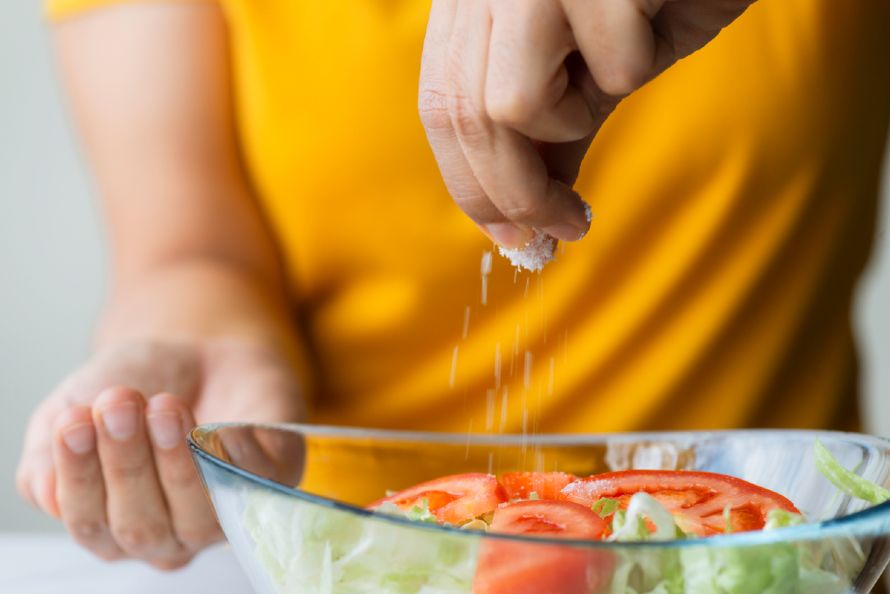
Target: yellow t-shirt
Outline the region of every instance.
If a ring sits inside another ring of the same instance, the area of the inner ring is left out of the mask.
[[[596,213],[592,229],[583,241],[565,246],[542,274],[516,273],[496,255],[483,304],[480,259],[492,246],[449,200],[416,113],[418,69],[429,0],[220,0],[230,25],[240,134],[249,171],[284,253],[305,342],[314,358],[314,420],[325,423],[464,431],[610,431],[761,426],[850,427],[856,423],[857,363],[850,321],[851,295],[872,243],[881,157],[890,115],[890,2],[879,0],[761,0],[710,44],[623,102],[593,143],[576,186]],[[121,0],[49,0],[55,17]]]

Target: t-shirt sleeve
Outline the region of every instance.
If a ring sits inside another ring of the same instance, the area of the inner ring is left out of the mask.
[[[57,21],[97,8],[115,5],[143,3],[150,2],[162,2],[166,3],[179,2],[212,2],[215,0],[45,0],[45,8],[47,16],[50,20]]]

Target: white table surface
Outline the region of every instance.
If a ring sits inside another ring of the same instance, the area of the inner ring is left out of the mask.
[[[166,573],[156,571],[144,564],[132,561],[105,563],[91,556],[63,535],[0,534],[0,593],[11,594],[253,594],[251,587],[229,548],[224,545],[216,546],[204,552],[186,567],[178,571]]]

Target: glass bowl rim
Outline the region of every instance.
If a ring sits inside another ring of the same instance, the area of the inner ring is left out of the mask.
[[[782,528],[666,541],[609,542],[595,540],[535,537],[478,531],[420,521],[374,511],[288,486],[257,475],[219,458],[202,448],[197,441],[196,435],[235,427],[258,428],[316,434],[433,442],[462,445],[469,439],[475,444],[507,445],[520,442],[553,445],[601,442],[608,440],[628,441],[674,439],[684,436],[696,441],[711,437],[745,434],[814,436],[814,440],[821,436],[847,439],[856,442],[890,449],[890,439],[866,434],[821,430],[791,429],[754,429],[595,433],[547,434],[533,436],[517,434],[477,434],[376,429],[295,423],[267,423],[222,422],[200,424],[190,430],[187,436],[188,445],[193,454],[230,473],[266,488],[311,504],[369,519],[401,526],[459,536],[577,547],[611,549],[710,547],[746,547],[856,535],[856,528],[867,526],[870,520],[885,517],[890,521],[890,500],[841,517]]]

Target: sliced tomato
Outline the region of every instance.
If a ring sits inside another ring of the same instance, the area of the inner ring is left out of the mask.
[[[591,594],[599,591],[609,583],[614,565],[613,555],[609,552],[542,543],[538,544],[487,539],[482,544],[473,587],[473,594]],[[566,501],[535,500],[506,503],[495,511],[490,528],[492,532],[553,538],[600,539],[606,528],[606,522],[588,508]]]
[[[534,492],[539,499],[556,500],[564,487],[578,478],[573,475],[561,472],[510,472],[502,474],[499,480],[506,492],[509,500],[522,499],[529,499]]]
[[[629,470],[595,475],[569,484],[561,491],[561,499],[591,507],[600,498],[617,499],[622,508],[626,508],[631,495],[645,491],[663,504],[674,516],[680,528],[687,532],[703,537],[724,533],[726,529],[725,511],[728,507],[730,529],[735,532],[763,529],[769,510],[780,509],[799,514],[796,507],[784,496],[735,477],[715,473],[688,471]]]
[[[458,525],[490,512],[507,499],[505,491],[493,475],[477,473],[470,473],[447,476],[420,484],[382,499],[370,505],[372,509],[386,502],[390,502],[405,510],[421,505],[426,500],[430,511],[441,522]]]

